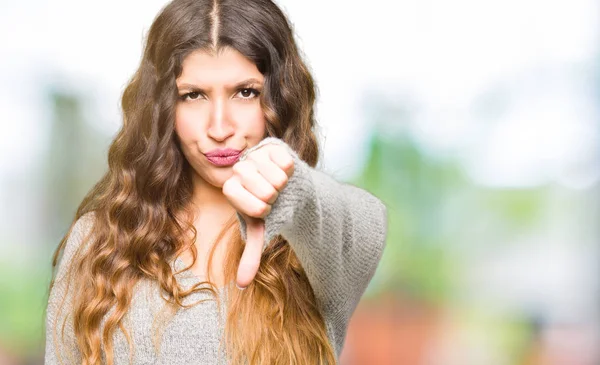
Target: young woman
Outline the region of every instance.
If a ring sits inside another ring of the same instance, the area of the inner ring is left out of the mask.
[[[150,28],[141,64],[122,95],[124,122],[108,153],[109,170],[80,204],[69,232],[62,240],[53,258],[55,273],[51,286],[46,318],[46,364],[335,364],[341,352],[349,319],[373,275],[383,252],[387,230],[386,207],[377,197],[352,185],[340,183],[316,168],[318,152],[313,111],[315,92],[313,81],[297,50],[289,23],[279,8],[269,0],[174,0],[163,9]]]

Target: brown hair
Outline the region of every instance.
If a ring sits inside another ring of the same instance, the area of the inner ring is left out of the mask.
[[[169,262],[188,249],[192,250],[195,262],[197,253],[189,234],[196,235],[189,203],[192,197],[191,168],[181,152],[173,129],[177,91],[175,80],[180,75],[183,58],[195,49],[213,53],[230,46],[252,61],[265,77],[265,85],[260,97],[267,124],[267,134],[280,138],[292,147],[305,162],[314,167],[318,159],[318,145],[313,131],[315,91],[313,80],[298,51],[290,25],[281,10],[269,0],[174,0],[158,14],[149,31],[141,63],[122,95],[124,123],[111,145],[108,154],[109,170],[80,203],[72,225],[86,213],[93,212],[94,218],[87,253],[71,263],[70,284],[78,294],[71,309],[76,342],[84,364],[99,364],[102,358],[101,347],[103,343],[107,364],[113,364],[112,337],[117,327],[123,331],[131,348],[132,344],[122,320],[130,305],[135,284],[142,279],[154,280],[168,296],[165,300],[171,308],[185,307],[183,299],[196,291],[209,290],[219,299],[216,289],[198,284],[184,291],[176,281]],[[232,363],[269,364],[335,364],[334,351],[328,339],[325,325],[306,275],[297,257],[282,236],[276,236],[262,255],[260,268],[254,282],[244,291],[231,290],[228,300],[228,317],[225,326],[227,353]],[[234,215],[220,235],[219,242],[226,232],[232,233],[224,269],[226,282],[233,282],[244,246],[239,233],[239,223]],[[67,240],[68,234],[62,240],[53,258],[53,268]],[[101,322],[106,315],[104,328],[101,334]]]

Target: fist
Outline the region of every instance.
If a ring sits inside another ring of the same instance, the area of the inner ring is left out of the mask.
[[[294,162],[293,158],[285,146],[268,143],[247,155],[245,160],[237,162],[233,167],[233,174],[223,185],[223,193],[229,202],[243,218],[246,224],[246,244],[241,259],[237,274],[236,285],[241,289],[246,288],[253,280],[258,270],[264,242],[264,219],[271,211],[272,206],[294,172]]]
[[[294,173],[294,162],[292,157],[285,146],[274,144],[266,144],[247,155],[245,160],[237,162],[232,168],[233,174],[222,186],[223,193],[230,203],[241,215],[256,218],[264,218],[270,213],[272,205],[276,200],[280,191],[286,186],[289,178]]]

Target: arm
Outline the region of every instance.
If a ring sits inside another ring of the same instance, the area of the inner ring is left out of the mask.
[[[286,144],[276,138],[267,138],[245,154],[267,143],[281,143],[287,147],[294,160],[294,172],[284,189],[280,193],[265,221],[265,246],[276,234],[281,234],[288,241],[301,262],[321,308],[325,314],[347,321],[354,310],[372,277],[382,255],[387,231],[387,213],[385,205],[376,197],[364,190],[348,184],[339,183],[328,175],[309,166]],[[246,240],[246,228],[243,218],[238,214],[241,229],[242,239]]]
[[[77,250],[83,240],[90,230],[93,220],[90,212],[79,219],[73,227],[69,235],[63,251],[62,257],[58,263],[54,283],[49,294],[48,304],[46,312],[45,329],[46,336],[45,357],[44,364],[48,365],[63,364],[70,364],[81,363],[74,334],[71,312],[72,308],[73,289],[67,274]],[[63,330],[63,322],[67,319],[64,325],[64,339],[61,333]]]

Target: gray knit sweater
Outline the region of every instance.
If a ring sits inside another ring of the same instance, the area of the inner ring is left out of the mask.
[[[307,165],[287,144],[283,143],[293,156],[296,169],[265,219],[265,244],[280,233],[288,241],[304,268],[325,321],[328,335],[338,357],[342,350],[349,320],[374,273],[382,255],[387,232],[387,209],[380,200],[366,191],[348,184],[341,183],[324,173]],[[223,334],[225,311],[218,308],[213,296],[205,291],[191,295],[183,302],[187,304],[203,299],[207,300],[188,309],[179,309],[164,328],[160,340],[160,350],[158,354],[153,341],[153,321],[165,304],[157,284],[143,279],[135,287],[131,307],[123,320],[134,345],[132,364],[226,364],[226,355],[218,343]],[[64,364],[80,363],[81,359],[74,341],[70,306],[73,293],[68,293],[65,275],[68,266],[72,263],[75,251],[93,222],[93,213],[88,213],[77,221],[68,238],[64,252],[58,266],[54,286],[49,296],[46,318],[46,337],[45,364],[59,364],[59,355]],[[125,336],[118,328],[113,336],[115,365],[129,364],[130,352]],[[186,288],[201,280],[187,270],[176,275],[177,281]],[[58,334],[53,333],[54,320],[61,324],[66,315],[65,342],[60,342],[60,325]],[[282,142],[273,138],[267,138],[258,145],[246,151],[245,155],[267,143]],[[170,262],[174,270],[182,270],[185,266],[179,257]],[[230,285],[219,289],[219,293],[226,298],[227,290],[238,290]],[[244,221],[238,216],[242,238],[246,238]],[[75,359],[70,359],[66,350],[73,352]],[[66,293],[66,301],[60,303]]]

